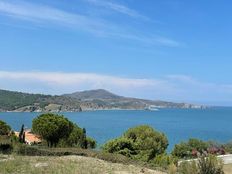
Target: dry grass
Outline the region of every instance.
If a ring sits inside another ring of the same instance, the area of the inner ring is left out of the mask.
[[[137,174],[141,173],[150,174],[164,174],[164,173],[152,170],[131,165],[125,165],[116,163],[112,163],[108,162],[98,159],[86,157],[78,156],[74,156],[52,157],[42,157],[34,156],[36,157],[20,156],[9,156],[7,157],[2,157],[2,161],[0,157],[0,173],[3,174],[61,174]],[[4,160],[7,158],[9,160]]]

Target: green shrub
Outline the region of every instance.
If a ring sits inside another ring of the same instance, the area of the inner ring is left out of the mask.
[[[93,138],[89,137],[86,138],[87,144],[87,148],[92,149],[96,148],[97,143],[96,142]]]
[[[221,161],[217,159],[217,157],[211,155],[208,157],[201,157],[199,160],[190,162],[182,162],[179,167],[178,170],[179,174],[224,174],[223,167],[223,165]]]
[[[209,144],[201,140],[195,139],[189,139],[189,141],[187,142],[181,142],[180,144],[176,144],[172,152],[172,155],[182,159],[186,159],[190,158],[197,157],[198,154],[202,154],[202,153],[207,151],[207,149],[209,146]]]
[[[199,174],[224,174],[223,167],[223,163],[216,158],[218,157],[212,156],[210,155],[209,157],[205,158],[206,157],[201,157],[201,159],[200,159],[198,164]]]
[[[168,169],[170,165],[174,164],[175,165],[177,164],[178,160],[178,159],[170,155],[165,154],[162,154],[158,155],[150,162],[156,166],[161,167],[165,169]]]
[[[197,165],[195,161],[191,161],[193,162],[182,162],[178,168],[178,173],[181,174],[200,174],[198,173],[198,169]]]
[[[164,153],[168,145],[168,141],[166,137],[163,133],[161,133],[146,125],[141,125],[143,126],[139,126],[132,128],[128,129],[123,135],[122,137],[112,140],[108,142],[103,146],[103,150],[110,153],[114,153],[121,154],[128,157],[139,160],[144,161],[149,161],[153,159],[158,155]]]
[[[136,152],[134,146],[134,142],[133,144],[132,140],[122,137],[120,138],[114,139],[109,141],[103,146],[103,150],[110,153],[114,153],[123,155],[129,157],[133,157],[131,156],[136,155]]]
[[[11,130],[11,127],[3,121],[1,119],[0,122],[0,136],[9,135]]]

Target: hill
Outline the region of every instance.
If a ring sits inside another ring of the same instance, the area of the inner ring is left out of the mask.
[[[106,90],[102,89],[99,89],[95,90],[89,90],[80,92],[76,92],[71,94],[62,95],[65,96],[66,96],[82,100],[86,100],[103,99],[122,99],[123,97],[116,95]]]
[[[71,93],[73,94],[55,95],[56,96],[49,95],[37,94],[33,94],[18,92],[4,90],[0,90],[0,111],[30,112],[74,112],[86,110],[97,110],[120,109],[135,109],[140,110],[149,108],[151,106],[157,108],[202,108],[202,106],[198,106],[190,104],[182,103],[177,103],[161,101],[155,101],[119,96],[103,89],[96,89],[98,90],[93,90]]]

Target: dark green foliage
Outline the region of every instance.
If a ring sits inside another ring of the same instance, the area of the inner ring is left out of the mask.
[[[82,129],[75,124],[74,124],[73,128],[71,132],[68,137],[61,139],[58,146],[61,147],[75,147],[87,149],[88,148],[92,149],[96,147],[96,142],[93,138],[87,137],[86,136],[86,130],[84,129]]]
[[[1,135],[0,138],[0,153],[5,153],[3,154],[10,153],[11,153],[11,152],[13,149],[13,137],[11,136],[5,135]]]
[[[62,147],[78,147],[86,149],[89,148],[95,148],[96,146],[96,142],[95,140],[91,138],[87,138],[86,133],[86,129],[81,129],[78,125],[71,122],[66,118],[64,116],[52,114],[43,114],[34,119],[33,122],[32,127],[34,132],[41,136],[44,140],[46,140],[49,147],[57,146]]]
[[[116,153],[123,154],[123,155],[131,157],[131,158],[140,160],[145,161],[149,161],[153,159],[158,155],[164,153],[168,145],[168,141],[165,135],[164,134],[159,132],[148,126],[144,125],[140,126],[138,126],[130,129],[126,131],[122,137],[114,140],[112,140],[105,144],[103,147],[104,150],[111,153]]]
[[[96,148],[97,143],[96,142],[93,138],[89,137],[86,138],[87,143],[87,147],[88,149],[92,149]]]
[[[8,135],[10,133],[11,129],[11,127],[1,120],[0,121],[0,136],[3,135]]]
[[[24,128],[24,124],[23,124],[20,131],[19,136],[19,142],[21,143],[25,143],[25,135]]]
[[[61,141],[60,146],[63,147],[80,147],[82,142],[83,133],[82,129],[75,124],[73,124],[73,128],[71,132],[68,136],[68,137],[63,138]]]
[[[103,150],[110,153],[115,153],[123,155],[128,157],[132,157],[132,156],[137,154],[135,149],[133,141],[129,139],[122,137],[119,138],[111,140],[108,142],[103,146]]]
[[[82,131],[83,133],[81,139],[81,148],[87,149],[88,146],[86,138],[87,138],[86,135],[86,130],[84,127]]]
[[[33,122],[32,126],[33,132],[37,133],[39,135],[45,140],[46,140],[49,147],[52,147],[57,145],[60,139],[64,138],[69,136],[73,129],[73,124],[66,118],[63,116],[49,113],[47,114],[43,114],[34,119]]]
[[[189,141],[187,142],[182,142],[179,144],[175,145],[175,146],[172,152],[172,155],[182,159],[193,158],[193,157],[197,157],[197,153],[202,154],[202,153],[207,151],[207,149],[209,146],[209,144],[201,140],[195,139],[189,139]]]

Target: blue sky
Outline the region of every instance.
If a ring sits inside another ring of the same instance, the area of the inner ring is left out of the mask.
[[[0,0],[0,88],[5,89],[38,93],[62,94],[87,89],[103,88],[122,95],[152,99],[157,99],[181,102],[188,102],[219,105],[232,105],[232,80],[231,76],[232,54],[231,49],[232,33],[232,15],[231,8],[232,2],[226,0],[222,1],[198,0],[193,1],[169,0],[69,0],[53,0],[49,1],[43,0]]]

